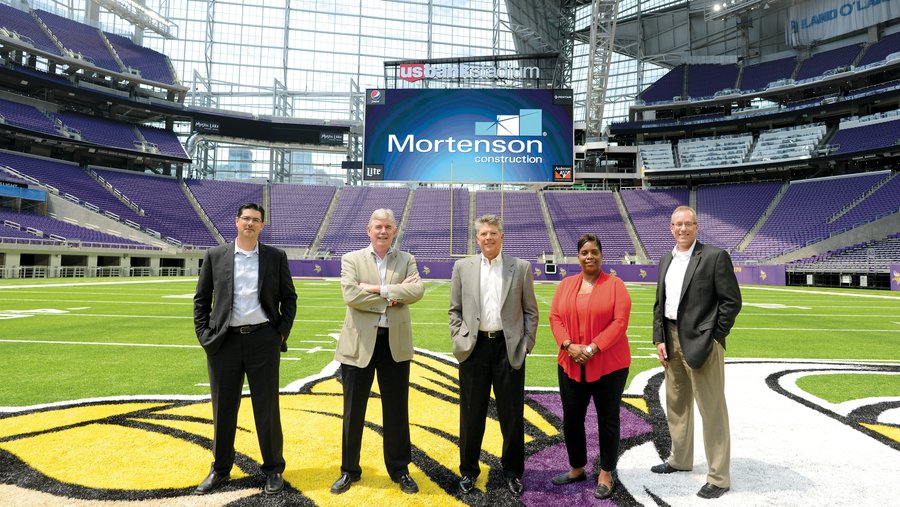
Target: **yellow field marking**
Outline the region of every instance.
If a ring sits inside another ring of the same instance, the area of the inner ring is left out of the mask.
[[[627,403],[632,406],[633,406],[640,410],[645,414],[649,414],[649,409],[646,400],[643,398],[637,398],[627,397],[623,396],[622,401]]]
[[[892,426],[883,425],[879,424],[873,424],[861,423],[862,426],[879,433],[895,441],[900,442],[900,428]]]
[[[6,438],[22,434],[46,431],[79,423],[104,419],[108,417],[145,409],[164,406],[168,403],[152,402],[154,403],[134,403],[114,404],[92,405],[50,410],[0,419],[0,437]]]

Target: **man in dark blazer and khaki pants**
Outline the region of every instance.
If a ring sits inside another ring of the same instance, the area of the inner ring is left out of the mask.
[[[206,252],[201,268],[194,300],[194,320],[196,334],[206,353],[213,411],[214,430],[213,447],[214,461],[208,476],[196,489],[195,494],[205,494],[214,490],[227,480],[235,458],[234,443],[245,373],[250,386],[253,412],[263,462],[260,468],[267,478],[264,490],[267,494],[277,494],[284,486],[282,475],[284,471],[283,438],[279,409],[279,375],[280,351],[285,350],[296,312],[296,295],[285,251],[259,243],[258,238],[264,226],[264,208],[250,202],[239,208],[235,221],[237,236],[235,242],[210,249]]]
[[[479,461],[492,385],[496,398],[498,417],[503,438],[501,462],[509,491],[518,497],[523,491],[522,477],[524,470],[524,392],[526,355],[534,348],[539,319],[530,263],[501,252],[503,237],[502,220],[494,215],[484,215],[475,221],[476,239],[482,254],[457,261],[452,271],[449,316],[452,351],[459,362],[460,406],[460,465],[461,479],[457,488],[464,494],[471,492],[480,473]]]
[[[671,453],[666,461],[651,468],[654,473],[665,474],[691,470],[693,466],[694,408],[695,399],[702,419],[704,444],[709,468],[706,483],[697,494],[703,498],[717,498],[730,489],[730,434],[728,413],[724,392],[724,357],[726,338],[733,326],[742,304],[740,291],[730,257],[726,251],[696,241],[699,226],[695,210],[682,205],[672,213],[670,228],[677,245],[672,252],[664,255],[660,262],[653,326],[653,338],[660,361],[665,371],[667,420],[672,442]]]

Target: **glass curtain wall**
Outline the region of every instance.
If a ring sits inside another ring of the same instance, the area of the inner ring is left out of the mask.
[[[144,0],[145,5],[178,25],[178,38],[170,41],[148,31],[138,35],[137,42],[169,56],[182,83],[191,88],[186,103],[254,114],[313,119],[349,119],[352,106],[351,90],[384,86],[384,60],[440,58],[515,54],[514,35],[508,32],[506,0]],[[261,178],[275,181],[332,184],[347,177],[341,165],[347,154],[328,152],[306,152],[210,143],[193,170],[195,176],[223,178]],[[616,54],[610,74],[605,124],[626,118],[628,107],[639,91],[668,70]],[[30,5],[84,22],[88,0],[31,0]],[[575,44],[572,85],[583,104],[588,61],[586,44]],[[668,0],[642,1],[620,1],[620,18],[685,2]],[[133,37],[133,26],[100,8],[100,29]],[[590,4],[577,9],[577,30],[588,25],[590,16]],[[500,23],[495,23],[494,7],[499,7]],[[576,121],[583,121],[584,110],[576,111]],[[494,44],[495,25],[502,31]],[[241,153],[239,163],[233,153]]]

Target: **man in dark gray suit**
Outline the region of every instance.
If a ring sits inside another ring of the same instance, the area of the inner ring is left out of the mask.
[[[525,357],[534,347],[539,318],[530,263],[501,253],[503,234],[501,218],[493,215],[484,215],[475,221],[476,239],[482,254],[457,261],[452,271],[449,316],[453,352],[459,363],[460,405],[460,473],[459,491],[464,494],[473,491],[480,471],[479,460],[485,428],[491,389],[493,385],[503,442],[501,461],[509,490],[518,497],[523,491],[522,477],[524,470],[524,403]]]
[[[671,453],[666,461],[651,468],[652,472],[664,474],[691,470],[693,466],[693,416],[695,399],[702,419],[704,444],[709,468],[706,483],[697,494],[703,498],[717,498],[730,489],[730,440],[729,421],[724,392],[724,356],[726,339],[742,306],[740,291],[730,257],[726,251],[696,241],[699,226],[695,210],[683,205],[672,213],[670,226],[676,245],[672,252],[664,255],[660,261],[653,327],[653,338],[660,361],[665,370],[667,419],[672,443]]]
[[[194,299],[194,318],[196,334],[206,353],[213,411],[214,432],[213,447],[214,461],[208,475],[196,489],[195,494],[209,494],[228,479],[235,457],[234,443],[245,372],[251,389],[252,408],[263,462],[261,468],[267,478],[264,490],[266,494],[277,494],[285,487],[282,476],[285,466],[278,396],[280,351],[287,351],[286,342],[296,314],[296,295],[285,252],[257,241],[264,226],[264,208],[250,202],[240,207],[235,220],[237,235],[235,242],[209,249],[204,256]]]

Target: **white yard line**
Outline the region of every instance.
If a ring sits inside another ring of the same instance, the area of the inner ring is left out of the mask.
[[[145,280],[123,281],[85,282],[59,283],[38,284],[18,285],[0,285],[0,290],[7,289],[5,290],[30,288],[63,287],[86,286],[123,285],[136,284],[178,283],[190,282],[190,279],[182,279],[180,280]]]
[[[749,289],[754,290],[769,291],[808,294],[829,295],[836,295],[854,297],[884,299],[891,299],[900,301],[900,296],[864,293],[854,293],[832,292],[818,290],[796,289],[779,288],[775,287],[751,286],[742,285],[741,290]]]

